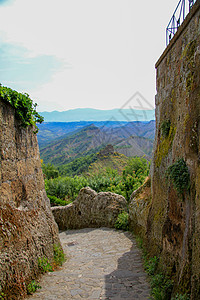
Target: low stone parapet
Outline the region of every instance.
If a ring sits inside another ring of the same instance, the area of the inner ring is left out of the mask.
[[[66,206],[62,207],[52,207],[52,211],[56,222],[60,230],[86,228],[90,227],[94,228],[105,227],[113,227],[117,219],[119,213],[123,211],[127,211],[127,201],[123,196],[119,195],[109,192],[101,192],[97,194],[95,191],[88,187],[81,189],[77,198],[74,202]]]

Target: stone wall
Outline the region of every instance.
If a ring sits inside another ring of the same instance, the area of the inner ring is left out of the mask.
[[[97,194],[95,191],[88,187],[81,189],[77,198],[73,203],[63,207],[52,207],[52,211],[56,221],[58,225],[60,230],[86,228],[113,227],[117,219],[119,213],[123,211],[127,211],[127,202],[124,197],[110,192],[102,192]]]
[[[21,299],[26,293],[26,285],[39,274],[38,263],[38,257],[47,257],[51,262],[53,259],[53,244],[60,244],[58,234],[58,228],[55,222],[50,208],[50,204],[45,192],[44,183],[36,135],[31,127],[24,129],[20,127],[20,122],[15,118],[14,109],[0,98],[0,199],[0,292],[6,293],[6,299]]]
[[[200,2],[198,0],[159,60],[156,65],[157,73],[156,120],[156,134],[154,152],[152,175],[152,203],[148,217],[147,232],[149,249],[155,254],[161,254],[161,261],[168,273],[172,275],[174,280],[174,292],[191,292],[191,299],[200,299],[200,188],[200,140],[199,136],[200,128]],[[185,192],[183,196],[178,195],[173,185],[166,181],[166,169],[180,158],[184,159],[189,170],[191,183],[190,192]],[[168,123],[169,131],[166,136],[161,128]]]
[[[152,201],[151,188],[151,182],[150,178],[147,178],[144,184],[135,191],[132,194],[130,198],[129,211],[129,224],[130,230],[144,239],[146,238],[147,228],[147,224],[149,212],[151,205]]]

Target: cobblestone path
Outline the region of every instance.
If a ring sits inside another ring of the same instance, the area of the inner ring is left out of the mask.
[[[29,299],[53,300],[60,299],[87,299],[91,300],[100,299],[108,300],[129,299],[133,300],[136,299],[143,300],[150,299],[150,290],[146,275],[143,270],[140,252],[136,246],[136,242],[129,233],[106,228],[94,229],[71,230],[60,233],[60,238],[65,252],[68,258],[61,269],[52,273],[49,273],[41,277],[40,284],[43,288],[37,291],[34,295],[29,297]]]

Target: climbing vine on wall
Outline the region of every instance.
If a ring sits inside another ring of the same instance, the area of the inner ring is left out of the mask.
[[[166,120],[162,122],[161,127],[162,134],[164,138],[167,138],[168,137],[170,132],[171,122],[170,120]]]
[[[168,180],[169,178],[172,182],[175,188],[179,194],[183,195],[185,191],[188,191],[190,187],[190,176],[188,168],[183,158],[181,158],[167,169],[166,176]]]
[[[37,105],[36,103],[34,104],[32,100],[30,98],[28,94],[23,94],[11,89],[12,88],[5,87],[0,84],[0,99],[2,99],[5,101],[10,103],[13,108],[15,108],[15,112],[16,116],[21,122],[22,127],[33,126],[36,128],[35,134],[38,130],[36,123],[42,123],[44,119],[39,114],[36,110]]]

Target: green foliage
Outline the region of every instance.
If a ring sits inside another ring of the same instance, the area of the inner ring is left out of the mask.
[[[78,195],[81,188],[88,186],[97,192],[104,192],[109,191],[123,196],[129,201],[132,192],[142,185],[149,171],[149,166],[145,159],[136,157],[129,160],[128,165],[124,168],[123,175],[119,175],[117,170],[110,168],[106,168],[102,170],[97,173],[91,174],[87,176],[61,177],[50,179],[45,179],[45,186],[47,194],[50,200],[52,205],[65,205],[69,203],[69,201],[74,201]]]
[[[129,224],[128,220],[129,216],[128,213],[124,212],[120,213],[122,214],[119,214],[115,224],[115,227],[116,229],[128,231],[129,229]]]
[[[6,296],[2,291],[0,294],[0,300],[4,300]]]
[[[174,300],[189,300],[190,299],[189,295],[185,294],[184,295],[176,294],[176,296],[171,299]]]
[[[177,129],[171,124],[168,136],[164,138],[162,135],[161,140],[156,150],[156,166],[159,167],[161,165],[162,161],[168,154],[172,146],[173,142],[176,132]]]
[[[155,300],[170,300],[173,287],[173,280],[172,280],[169,278],[160,273],[153,276],[151,278],[151,282],[152,294]]]
[[[97,160],[97,155],[95,154],[91,154],[78,158],[67,164],[63,165],[59,167],[59,172],[60,170],[61,175],[69,176],[73,176],[82,174],[83,172],[87,172],[89,168],[89,166]]]
[[[155,274],[158,264],[159,260],[156,256],[155,256],[151,258],[146,261],[144,267],[145,265],[145,268],[147,272],[150,276]]]
[[[142,249],[144,262],[144,266],[146,271],[150,277],[151,292],[154,299],[157,300],[170,300],[173,287],[173,281],[167,274],[163,274],[162,272],[158,270],[159,258],[155,256],[149,258],[148,253],[144,245],[143,241],[140,237],[136,237],[136,241],[138,246]]]
[[[184,159],[179,159],[179,160],[168,168],[166,174],[167,179],[170,179],[172,182],[175,188],[179,194],[183,194],[184,192],[189,190],[190,186],[190,176],[188,168]]]
[[[79,192],[81,188],[86,187],[88,184],[87,178],[75,176],[74,178],[68,177],[60,177],[53,179],[45,180],[45,185],[46,191],[49,196],[54,196],[59,199],[67,201],[66,205],[67,203],[68,205],[69,201],[74,201],[78,195]]]
[[[53,164],[49,163],[45,165],[46,164],[42,163],[42,170],[46,179],[57,178],[59,176],[59,172],[58,170]]]
[[[58,245],[54,244],[54,261],[56,265],[60,266],[64,263],[65,259],[65,255],[62,248],[61,249],[60,245]]]
[[[37,283],[35,282],[37,281],[32,281],[30,282],[32,283],[28,284],[27,289],[27,293],[30,295],[36,292],[38,290],[36,289],[41,289],[41,286]]]
[[[0,300],[4,300],[6,298],[6,294],[2,292],[2,288],[0,284]]]
[[[171,125],[171,121],[170,120],[166,120],[162,122],[161,127],[163,137],[165,138],[169,136],[170,129]]]
[[[38,266],[43,273],[48,272],[53,272],[53,269],[51,265],[46,257],[42,257],[41,259],[39,256],[38,261]]]
[[[47,195],[50,201],[51,206],[65,206],[71,203],[71,201],[68,201],[60,199],[55,196]]]
[[[36,111],[37,104],[33,104],[33,102],[30,98],[28,94],[23,94],[13,90],[11,88],[3,87],[0,83],[0,99],[2,99],[5,101],[10,103],[13,108],[14,106],[16,116],[20,121],[21,119],[21,125],[24,127],[31,125],[35,127],[37,133],[38,129],[35,123],[42,123],[44,119]]]
[[[130,158],[123,172],[123,176],[131,175],[131,177],[134,173],[137,177],[143,176],[144,177],[148,176],[149,170],[149,166],[147,160],[143,158],[137,157],[133,157],[135,158]]]

